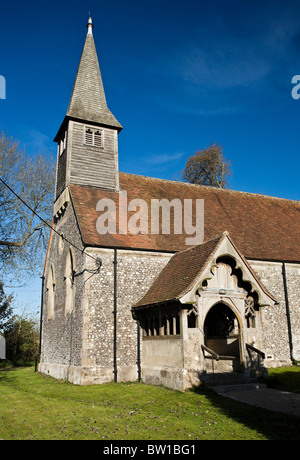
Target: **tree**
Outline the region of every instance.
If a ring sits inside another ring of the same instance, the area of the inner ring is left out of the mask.
[[[14,364],[23,364],[32,363],[37,355],[39,350],[39,327],[38,322],[34,318],[26,317],[26,315],[15,315],[9,327],[7,327],[4,334],[6,341],[6,353],[7,359],[11,361]]]
[[[232,175],[230,162],[225,159],[223,155],[223,148],[217,144],[211,144],[208,148],[198,151],[188,159],[184,169],[181,173],[181,180],[194,184],[218,187],[219,188],[229,188],[228,177]]]
[[[13,299],[13,295],[6,296],[4,292],[4,287],[2,282],[0,280],[0,332],[4,332],[6,328],[10,327],[12,323],[12,319],[13,311],[11,304]]]
[[[17,141],[8,136],[2,131],[0,135],[0,182],[0,267],[2,281],[5,276],[13,274],[16,279],[24,279],[24,274],[33,274],[40,265],[43,258],[41,256],[47,242],[48,226],[38,218],[37,214],[48,223],[51,224],[51,218],[54,193],[55,169],[53,160],[48,158],[46,154],[41,153],[30,156],[20,149]],[[14,194],[12,190],[21,198],[23,202]],[[30,210],[24,203],[29,204]]]

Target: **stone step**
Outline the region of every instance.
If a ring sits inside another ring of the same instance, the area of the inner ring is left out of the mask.
[[[257,383],[248,383],[234,384],[216,385],[212,385],[211,387],[216,393],[220,394],[229,393],[235,391],[241,391],[257,389],[262,388],[266,388],[266,384],[264,384],[256,382]]]
[[[258,384],[257,378],[251,378],[248,374],[237,372],[230,372],[220,373],[208,373],[202,377],[202,381],[206,383],[209,387],[222,386],[226,386],[241,385],[243,386],[247,384]]]
[[[220,356],[220,358],[218,361],[214,360],[213,361],[210,357],[206,357],[206,365],[207,373],[220,373],[230,373],[238,371],[240,367],[240,358],[236,356]]]

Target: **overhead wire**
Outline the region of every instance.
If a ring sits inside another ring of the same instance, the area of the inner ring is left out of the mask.
[[[100,268],[101,264],[101,259],[99,258],[94,257],[91,255],[85,252],[85,249],[81,249],[73,243],[66,238],[63,234],[61,234],[51,225],[44,219],[26,203],[24,199],[19,196],[0,176],[0,180],[6,188],[7,187],[10,191],[10,192],[14,194],[16,198],[22,202],[25,206],[49,228],[58,235],[65,241],[77,250],[94,260]]]

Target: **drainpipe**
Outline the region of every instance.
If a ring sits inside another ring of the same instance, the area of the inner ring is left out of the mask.
[[[140,322],[136,313],[134,310],[131,310],[133,320],[136,321],[137,327],[137,360],[136,362],[137,366],[138,380],[139,384],[141,381],[141,345],[140,347],[141,338],[140,340],[141,335],[140,331],[141,329]]]
[[[41,355],[42,334],[43,320],[43,310],[44,296],[44,292],[45,274],[47,261],[48,259],[50,244],[52,236],[53,227],[54,223],[54,219],[53,217],[52,221],[47,250],[46,257],[44,265],[43,274],[41,278],[42,280],[41,302],[41,306],[40,327],[40,335],[39,352],[35,360],[35,372],[37,372],[37,368],[38,366],[37,362]]]
[[[35,372],[37,372],[38,368],[38,359],[40,358],[41,354],[42,335],[43,314],[43,307],[44,289],[44,284],[45,278],[44,273],[42,277],[41,276],[42,281],[41,296],[41,303],[40,322],[40,331],[39,346],[39,350],[38,354],[35,359]]]
[[[138,381],[140,384],[141,380],[141,362],[140,345],[140,324],[138,320],[137,322],[137,359],[138,377]]]
[[[114,359],[113,357],[114,363],[114,380],[116,384],[117,382],[117,250],[118,249],[114,248],[114,262],[113,260],[114,268],[114,308],[113,312],[114,320]]]
[[[288,330],[289,342],[291,361],[292,359],[293,364],[296,364],[296,361],[294,360],[293,353],[293,346],[292,329],[291,324],[290,309],[288,293],[288,289],[286,271],[286,267],[285,263],[282,263],[282,271],[283,279],[284,291],[285,299],[286,311]]]

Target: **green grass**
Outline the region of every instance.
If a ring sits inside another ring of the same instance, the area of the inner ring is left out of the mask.
[[[300,367],[292,366],[294,367],[285,367],[273,369],[269,369],[268,375],[268,379],[266,380],[268,387],[277,389],[283,391],[287,391],[296,393],[300,393]]]
[[[300,440],[300,418],[275,413],[236,402],[204,389],[197,392],[190,391],[182,393],[164,388],[135,383],[98,385],[81,387],[72,385],[34,372],[34,368],[21,368],[0,371],[0,440],[23,440],[27,439],[42,440],[86,440],[90,439],[105,440],[260,440],[272,439],[277,440]]]

